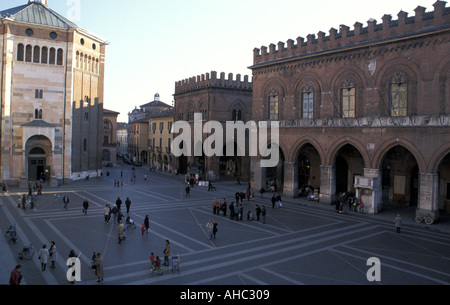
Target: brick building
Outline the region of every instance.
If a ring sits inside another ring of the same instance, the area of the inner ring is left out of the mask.
[[[235,78],[231,72],[227,77],[222,71],[219,78],[216,71],[176,82],[174,98],[175,102],[174,121],[188,121],[193,130],[195,114],[199,116],[202,126],[207,121],[216,121],[221,123],[225,134],[225,122],[230,121],[249,121],[252,117],[252,83],[246,75],[243,80],[239,74]],[[190,156],[182,156],[174,159],[174,168],[180,173],[186,173],[190,170],[199,169],[202,177],[212,181],[226,177],[241,177],[245,180],[249,178],[250,159],[248,155],[248,146],[246,156],[238,156],[236,141],[234,144],[235,156],[218,156],[206,157],[203,150],[203,144],[209,135],[203,133],[201,138],[194,140],[194,133],[192,132],[190,145],[191,149]],[[193,155],[195,146],[203,153],[197,156]],[[227,143],[223,143],[224,151]],[[175,139],[179,134],[174,134]]]
[[[37,181],[44,172],[47,181],[54,185],[66,181],[97,175],[102,166],[102,146],[97,144],[102,142],[104,73],[105,50],[107,43],[100,37],[80,27],[48,8],[46,0],[36,1],[30,0],[25,4],[0,12],[0,47],[2,54],[0,61],[1,68],[0,91],[0,148],[0,180],[27,185],[27,181]]]
[[[320,190],[320,202],[329,203],[336,199],[340,192],[355,192],[365,202],[371,213],[378,213],[385,203],[417,207],[417,214],[427,213],[437,218],[440,210],[449,210],[450,186],[450,10],[443,1],[437,1],[431,13],[419,6],[410,18],[406,12],[399,12],[396,20],[385,14],[380,23],[371,18],[366,25],[356,22],[353,29],[342,24],[339,30],[332,28],[328,34],[321,32],[292,40],[254,49],[254,63],[250,68],[253,73],[253,121],[280,121],[280,161],[278,167],[265,169],[260,167],[261,157],[252,158],[252,184],[255,189],[265,185],[269,176],[282,188],[285,196],[297,197],[299,189],[308,184]]]

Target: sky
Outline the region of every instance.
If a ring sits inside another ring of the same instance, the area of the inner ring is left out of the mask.
[[[425,7],[427,12],[433,11],[436,0],[379,0],[375,1],[359,0],[323,0],[318,2],[295,0],[188,0],[129,0],[125,1],[113,0],[48,0],[48,7],[69,19],[81,27],[104,38],[109,44],[106,49],[105,90],[104,108],[120,112],[118,122],[128,122],[127,114],[135,108],[154,100],[154,94],[159,93],[162,101],[172,106],[175,82],[213,71],[236,75],[241,73],[241,80],[246,75],[251,76],[251,70],[247,68],[253,64],[253,49],[302,37],[322,31],[328,35],[331,28],[337,28],[343,24],[352,28],[357,21],[367,27],[367,21],[372,18],[381,23],[383,14],[392,15],[393,20],[397,20],[397,14],[402,10],[414,17],[417,6]],[[29,0],[3,0],[0,4],[0,11],[25,4]]]

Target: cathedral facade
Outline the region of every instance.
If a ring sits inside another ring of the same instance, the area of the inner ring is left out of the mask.
[[[49,8],[46,0],[36,1],[31,0],[26,4],[0,12],[0,48],[2,52],[1,62],[0,97],[1,101],[0,112],[1,121],[0,130],[0,180],[22,185],[42,179],[53,185],[64,183],[90,176],[96,176],[102,167],[102,146],[97,144],[102,142],[104,71],[105,48],[107,44],[105,40],[81,28]]]
[[[261,157],[252,158],[252,185],[257,190],[271,180],[282,190],[285,196],[296,197],[313,188],[322,203],[329,204],[338,200],[340,194],[350,192],[361,198],[371,213],[378,213],[387,204],[416,207],[417,214],[428,214],[437,219],[440,210],[450,210],[450,74],[450,10],[442,0],[434,3],[434,11],[428,12],[422,7],[416,8],[414,17],[402,11],[396,17],[384,14],[380,23],[371,18],[365,26],[358,22],[351,28],[342,24],[339,29],[331,28],[328,34],[321,32],[292,40],[254,49],[254,63],[250,68],[253,72],[253,121],[278,121],[280,125],[280,163],[274,168],[260,167]]]

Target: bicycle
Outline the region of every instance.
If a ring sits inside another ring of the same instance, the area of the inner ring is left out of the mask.
[[[364,205],[359,205],[357,208],[357,212],[360,213],[364,214],[368,212],[367,211]]]
[[[32,259],[35,253],[35,250],[32,244],[28,245],[30,246],[25,246],[22,251],[17,255],[19,255],[19,259],[21,259],[21,260],[25,258],[25,259],[30,260]]]
[[[8,243],[11,244],[16,244],[17,240],[18,240],[16,234],[16,230],[15,225],[13,226],[11,225],[6,232],[5,235],[5,237],[8,233],[10,236]]]
[[[429,225],[433,224],[434,220],[427,214],[428,215],[417,216],[415,219],[416,222],[419,223],[425,222],[425,223]]]
[[[152,263],[150,268],[151,268],[152,275],[155,271],[157,275],[161,275],[163,274],[163,270],[161,266],[156,266],[153,264]]]

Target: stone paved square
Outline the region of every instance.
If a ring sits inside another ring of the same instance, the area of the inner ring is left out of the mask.
[[[22,263],[26,285],[71,285],[66,278],[66,260],[71,249],[80,255],[82,281],[73,285],[309,285],[407,285],[450,284],[450,237],[447,233],[427,230],[417,226],[405,226],[400,234],[395,232],[393,221],[377,215],[362,215],[351,212],[339,214],[330,206],[304,204],[298,199],[284,199],[284,207],[273,209],[268,196],[244,202],[244,214],[250,210],[255,215],[255,205],[265,205],[267,210],[266,224],[256,220],[250,221],[244,216],[242,221],[231,220],[229,215],[213,215],[211,200],[226,198],[228,204],[234,200],[234,193],[245,187],[233,181],[217,183],[218,191],[210,192],[204,187],[193,187],[190,197],[185,197],[183,177],[137,169],[137,182],[126,181],[123,187],[114,187],[113,182],[122,169],[127,177],[132,169],[125,165],[109,170],[112,175],[102,180],[82,181],[52,189],[45,189],[35,209],[24,211],[16,207],[16,199],[24,190],[12,190],[10,194],[0,197],[5,206],[0,209],[0,217],[3,234],[10,223],[17,226],[19,242],[14,245],[6,245],[6,238],[1,242],[10,250],[1,261],[10,263],[3,272],[2,283],[7,283],[10,272],[16,263]],[[117,223],[104,223],[103,210],[106,204],[113,205],[119,196],[122,200],[123,213],[126,217],[125,201],[128,196],[132,202],[129,215],[136,223],[136,229],[126,229],[126,240],[119,245],[117,235]],[[18,261],[17,254],[23,246],[32,243],[37,250],[54,240],[58,249],[56,268],[41,271],[37,255],[30,261]],[[180,272],[172,272],[172,265],[164,268],[164,275],[151,274],[149,258],[151,252],[162,257],[166,239],[170,241],[172,254],[180,257]],[[100,252],[104,259],[105,279],[100,284],[90,267],[92,251]],[[368,282],[366,275],[370,267],[366,263],[371,256],[381,260],[381,282]],[[209,219],[218,222],[217,238],[210,241],[205,226]],[[150,220],[149,234],[141,234],[140,227],[147,214]],[[60,197],[66,193],[70,199],[69,209],[65,211]],[[86,197],[90,203],[86,216],[82,211],[82,202]],[[148,180],[143,180],[144,173],[148,173]]]

